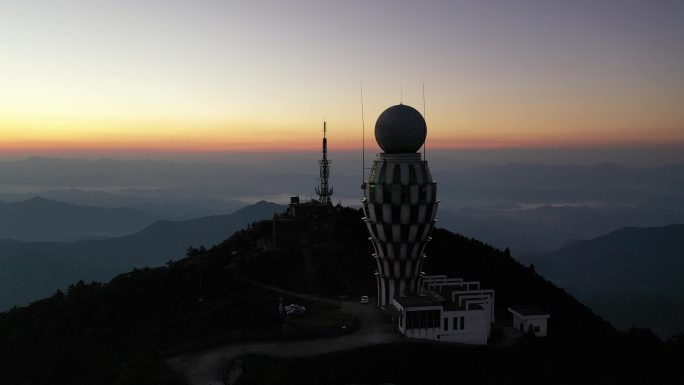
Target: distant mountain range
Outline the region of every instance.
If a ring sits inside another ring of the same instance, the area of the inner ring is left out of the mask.
[[[533,164],[477,165],[451,158],[433,154],[430,163],[433,175],[438,182],[438,195],[441,202],[438,217],[442,226],[501,248],[509,247],[514,254],[551,251],[563,246],[568,239],[589,239],[625,226],[651,227],[684,222],[684,164],[652,167],[624,167],[611,162],[592,165],[553,165]],[[183,162],[103,159],[99,160],[34,158],[0,162],[0,200],[15,202],[39,195],[49,199],[81,205],[104,207],[129,207],[168,219],[188,219],[203,216],[229,213],[245,205],[242,201],[254,202],[260,200],[286,202],[289,196],[310,194],[318,176],[317,155],[312,153],[274,159],[247,159],[235,155],[232,163]],[[359,182],[361,177],[358,159],[336,159],[331,174],[331,182],[335,187],[335,201],[358,206],[360,197]]]
[[[568,290],[618,327],[625,328],[632,326],[648,326],[663,337],[668,337],[675,333],[684,331],[684,223],[662,227],[644,228],[627,227],[593,239],[574,242],[552,253],[521,259],[527,263],[533,263],[539,273]]]
[[[188,247],[211,246],[227,238],[234,232],[253,222],[269,218],[275,213],[284,211],[285,207],[277,204],[266,202],[259,202],[228,215],[214,216],[182,221],[159,221],[134,234],[102,240],[68,242],[22,242],[14,240],[0,241],[0,280],[4,288],[0,291],[0,310],[13,305],[25,304],[31,301],[51,294],[58,289],[79,280],[89,281],[93,280],[106,281],[116,275],[137,267],[156,266],[184,257]]]
[[[438,218],[440,225],[451,230],[480,240],[502,249],[509,247],[515,255],[554,251],[566,245],[569,241],[588,239],[628,226],[652,227],[684,222],[684,207],[676,209],[672,208],[621,206],[608,206],[585,204],[543,204],[539,205],[523,205],[516,207],[509,207],[446,209],[440,207]]]
[[[212,197],[196,196],[183,191],[164,189],[141,189],[135,188],[117,189],[112,191],[66,188],[68,189],[45,190],[16,193],[0,192],[0,201],[11,203],[17,203],[39,197],[50,200],[81,206],[93,206],[103,208],[129,208],[148,213],[158,219],[170,219],[179,220],[196,218],[204,216],[228,214],[249,204],[243,201]]]
[[[134,233],[162,218],[144,211],[128,208],[105,208],[75,205],[36,197],[28,200],[14,203],[6,203],[0,202],[0,239],[12,239],[24,241],[63,241],[116,236]]]

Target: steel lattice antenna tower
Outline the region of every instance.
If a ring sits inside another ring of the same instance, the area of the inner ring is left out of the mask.
[[[323,204],[332,205],[331,197],[333,193],[333,189],[329,185],[329,166],[330,162],[327,157],[327,139],[326,135],[327,133],[326,122],[324,121],[323,133],[322,148],[322,159],[318,161],[320,168],[320,185],[316,189],[316,193],[319,197],[319,202]]]

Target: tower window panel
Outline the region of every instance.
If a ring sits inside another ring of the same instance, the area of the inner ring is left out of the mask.
[[[383,207],[383,213],[382,218],[383,216],[383,222],[388,225],[392,223],[393,215],[392,211],[394,210],[394,206],[393,208],[390,204],[383,204],[382,209]]]
[[[410,223],[411,211],[411,206],[407,204],[402,204],[401,206],[401,210],[400,223],[404,225],[408,224]]]
[[[410,211],[409,216],[409,223],[417,223],[417,214],[418,210],[417,206],[412,204],[412,205],[409,206]]]
[[[384,184],[386,179],[387,163],[386,161],[383,161],[378,179],[380,184]]]
[[[409,202],[413,205],[417,204],[419,201],[419,186],[417,185],[410,185],[409,188]]]
[[[386,250],[387,259],[394,260],[396,256],[394,245],[390,243],[391,244],[387,244],[385,248]]]
[[[401,234],[401,225],[396,224],[395,226],[393,223],[392,228],[392,238],[393,242],[398,243],[399,243],[402,241]]]
[[[390,200],[393,205],[400,205],[402,202],[402,186],[398,184],[394,184],[392,185],[391,186],[391,200]]]
[[[393,223],[399,224],[401,221],[400,222],[401,216],[401,205],[392,205],[391,208],[392,217]]]
[[[403,243],[399,245],[399,257],[402,261],[406,259],[407,256],[408,258],[408,254],[406,250],[407,248],[408,250],[408,245],[404,243]]]
[[[417,223],[418,223],[422,224],[426,222],[425,215],[426,217],[426,209],[425,205],[422,205],[422,204],[418,206]]]
[[[405,163],[400,163],[399,166],[401,173],[401,184],[406,186],[409,182],[409,164]],[[395,180],[395,183],[397,183],[397,180]]]
[[[402,183],[401,174],[401,168],[400,164],[394,164],[393,177],[393,179],[391,183],[400,185]]]
[[[415,165],[413,166],[416,173],[416,177],[417,181],[418,184],[422,184],[426,182],[422,168],[422,166],[421,165],[417,165],[413,164]]]
[[[374,204],[372,210],[373,208],[375,218],[374,219],[378,222],[382,223],[383,221],[383,205],[381,204]]]
[[[401,203],[406,203],[410,202],[410,187],[412,186],[406,185],[402,185],[400,186],[401,190],[401,195],[400,199]]]
[[[398,280],[399,284],[399,288],[398,290],[399,296],[405,296],[406,294],[406,281],[401,279]]]
[[[417,229],[417,225],[410,225],[408,233],[408,242],[410,242],[411,243],[416,241]]]
[[[411,260],[406,260],[404,263],[404,276],[406,279],[410,279],[412,276],[412,265]]]
[[[377,234],[377,238],[381,240],[382,241],[387,241],[387,238],[385,232],[385,226],[382,224],[377,224],[376,227]]]
[[[425,186],[425,194],[424,201],[427,202],[432,203],[433,201],[433,193],[432,195],[433,186],[429,184]]]
[[[372,187],[376,188],[375,189],[375,191],[373,195],[373,199],[375,203],[379,203],[380,204],[384,203],[382,197],[383,199],[383,185],[376,185]]]
[[[411,165],[408,165],[409,173],[409,182],[410,184],[414,184],[417,183],[417,177],[415,167],[413,164],[409,164]]]

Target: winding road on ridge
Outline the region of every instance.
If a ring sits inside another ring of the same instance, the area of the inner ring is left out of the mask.
[[[239,278],[246,283],[294,297],[339,305],[344,312],[356,316],[358,321],[358,326],[356,330],[347,334],[334,337],[309,340],[300,340],[241,342],[210,349],[183,354],[166,360],[170,367],[184,378],[187,383],[193,385],[223,385],[222,377],[224,368],[235,359],[248,354],[265,354],[280,357],[301,357],[321,354],[367,346],[396,342],[404,340],[401,336],[394,332],[391,325],[382,319],[380,311],[371,304],[362,304],[353,301],[343,302],[306,294],[297,293],[260,283],[244,278]]]

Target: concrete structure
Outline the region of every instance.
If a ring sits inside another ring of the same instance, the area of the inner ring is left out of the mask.
[[[436,183],[432,178],[426,161],[422,160],[418,151],[424,142],[427,131],[425,121],[420,113],[411,107],[403,105],[396,105],[385,110],[376,121],[375,134],[376,140],[384,152],[377,155],[372,167],[368,180],[363,182],[364,196],[362,200],[365,221],[374,247],[377,269],[376,273],[378,306],[383,307],[391,303],[394,298],[417,295],[420,287],[420,275],[424,256],[424,250],[434,223],[437,210]]]
[[[547,336],[548,332],[547,320],[550,318],[550,314],[537,306],[514,306],[507,309],[513,316],[513,327],[518,329],[524,333],[532,333],[538,337],[543,337]]]
[[[491,332],[491,325],[494,321],[494,290],[481,290],[479,282],[475,281],[466,282],[459,278],[448,278],[443,275],[424,277],[422,291],[420,296],[395,297],[386,309],[393,319],[396,329],[402,334],[410,338],[423,339],[481,345],[486,345]]]

